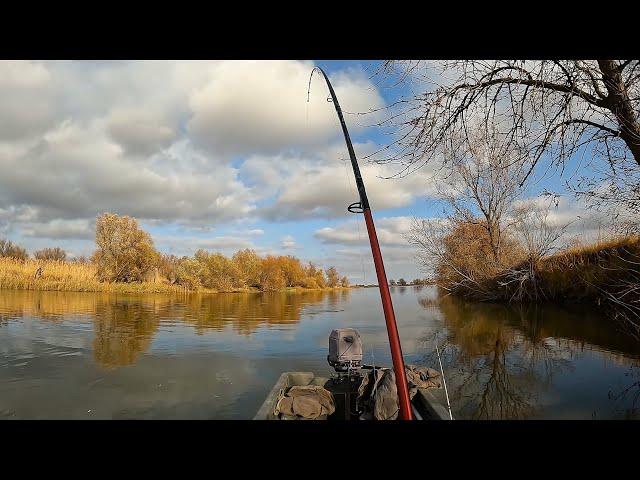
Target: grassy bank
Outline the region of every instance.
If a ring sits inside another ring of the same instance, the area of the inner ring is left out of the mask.
[[[0,258],[0,289],[36,290],[53,291],[104,292],[139,293],[162,293],[185,292],[183,287],[160,282],[122,283],[111,283],[97,281],[97,270],[94,265],[51,260],[47,261],[29,260],[22,261],[11,258]]]
[[[487,288],[498,300],[537,301],[541,300],[556,301],[588,302],[597,304],[608,303],[638,308],[640,304],[640,237],[632,236],[570,248],[535,262],[523,262],[507,269],[488,282]]]
[[[206,288],[188,289],[180,285],[171,284],[164,279],[157,282],[112,283],[99,281],[96,266],[90,263],[79,263],[51,260],[46,261],[29,259],[21,260],[5,257],[0,257],[0,289],[56,291],[97,292],[136,293],[182,293],[189,292],[210,293],[245,292],[258,292],[257,288],[236,288],[225,290],[218,290]],[[288,291],[309,290],[298,287],[282,289]]]

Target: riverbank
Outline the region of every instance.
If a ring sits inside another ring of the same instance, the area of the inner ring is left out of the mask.
[[[535,261],[522,261],[489,278],[479,278],[468,284],[460,283],[452,294],[478,301],[532,303],[541,302],[568,303],[584,303],[607,307],[625,316],[636,316],[640,314],[640,236],[630,236],[573,247]]]
[[[45,261],[37,260],[20,260],[3,257],[0,261],[0,289],[13,290],[88,292],[141,293],[241,293],[261,292],[258,288],[251,287],[220,290],[201,287],[194,289],[187,288],[181,285],[172,284],[167,281],[122,283],[118,282],[102,282],[98,280],[97,269],[93,264],[68,262],[52,260]],[[350,287],[307,288],[299,287],[286,287],[277,291],[342,290]]]
[[[508,269],[492,280],[493,288],[499,299],[511,301],[557,301],[590,302],[598,305],[609,303],[636,308],[640,307],[640,236],[630,236],[571,248],[546,257],[537,262],[523,262]]]

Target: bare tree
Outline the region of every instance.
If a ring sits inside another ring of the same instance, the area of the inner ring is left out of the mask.
[[[555,60],[525,61],[502,60],[498,61],[463,60],[439,62],[413,61],[387,61],[382,69],[386,73],[424,83],[426,90],[409,99],[402,99],[392,106],[393,115],[382,123],[402,128],[395,143],[401,150],[393,155],[412,163],[429,161],[455,133],[466,132],[470,118],[480,116],[502,127],[505,134],[528,150],[536,162],[545,152],[554,154],[556,159],[562,161],[582,147],[589,144],[612,162],[631,156],[640,166],[640,123],[637,115],[640,105],[640,60],[559,61]],[[440,84],[432,79],[433,73],[439,73]]]
[[[438,197],[449,206],[449,214],[444,221],[427,221],[415,219],[406,238],[418,251],[418,260],[426,273],[431,275],[439,286],[449,291],[485,298],[489,294],[485,281],[520,258],[519,251],[507,229],[508,212],[514,201],[522,193],[520,185],[526,172],[527,154],[499,134],[494,128],[475,123],[473,131],[466,135],[456,135],[452,142],[443,151],[443,162],[450,167],[440,173],[445,177],[437,182]]]
[[[517,300],[545,298],[544,290],[540,288],[537,270],[540,262],[543,258],[553,252],[558,246],[559,242],[570,223],[564,223],[552,222],[549,218],[551,207],[551,201],[541,199],[519,202],[512,210],[512,218],[511,227],[524,247],[527,260],[518,265],[514,265],[502,273],[498,283],[501,287],[506,287],[512,291],[510,300]]]
[[[9,240],[4,239],[0,239],[0,257],[7,257],[14,258],[20,260],[25,260],[29,257],[26,249],[15,244]]]
[[[53,260],[62,261],[66,260],[67,255],[65,251],[59,247],[55,247],[53,248],[45,248],[34,252],[34,258],[41,260]]]
[[[525,247],[528,260],[531,264],[535,264],[545,256],[551,253],[559,247],[559,242],[563,235],[569,225],[569,222],[560,223],[551,221],[549,217],[551,210],[550,202],[546,203],[541,203],[540,201],[530,200],[521,202],[514,206],[512,210],[512,220],[511,225],[514,230]]]
[[[449,165],[449,172],[444,181],[436,184],[438,194],[452,209],[456,220],[479,225],[486,230],[489,239],[493,261],[498,265],[501,260],[501,252],[504,234],[504,222],[506,214],[514,201],[521,193],[521,185],[524,180],[528,158],[525,152],[499,134],[494,126],[487,127],[476,123],[471,131],[464,135],[456,134],[444,149],[444,162]]]
[[[581,176],[575,185],[569,185],[570,190],[578,197],[582,197],[589,208],[594,208],[604,213],[610,224],[608,225],[613,232],[623,235],[640,235],[640,171],[633,160],[620,161],[614,168],[598,168],[591,171],[589,176]]]
[[[400,83],[408,82],[419,92],[389,105],[390,114],[378,125],[392,128],[396,136],[392,143],[371,156],[379,162],[398,161],[404,166],[400,173],[408,174],[439,155],[456,135],[467,135],[471,119],[484,118],[485,124],[496,124],[503,134],[530,154],[532,161],[525,178],[531,174],[542,156],[546,154],[563,174],[566,159],[580,153],[581,164],[605,171],[598,179],[592,176],[580,179],[576,192],[588,200],[592,207],[606,210],[613,220],[620,220],[618,230],[638,232],[640,227],[636,219],[640,212],[640,66],[640,60],[589,60],[497,61],[461,60],[456,61],[386,61],[380,71]]]

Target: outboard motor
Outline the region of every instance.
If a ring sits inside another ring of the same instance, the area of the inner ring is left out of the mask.
[[[327,358],[329,364],[334,368],[336,372],[347,372],[353,369],[360,369],[363,355],[362,342],[358,331],[352,328],[344,328],[342,329],[336,329],[332,331],[329,337],[329,354]]]
[[[333,374],[325,386],[333,395],[337,411],[327,419],[351,420],[357,420],[361,413],[357,401],[358,389],[362,381],[360,370],[362,366],[363,349],[360,334],[354,328],[333,329],[329,337],[329,353],[327,360],[337,373]]]

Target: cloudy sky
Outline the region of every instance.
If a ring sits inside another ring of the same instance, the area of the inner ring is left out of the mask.
[[[138,218],[162,252],[190,256],[198,247],[229,253],[248,246],[262,253],[286,253],[327,266],[335,265],[355,282],[375,282],[362,216],[347,214],[346,208],[357,196],[340,127],[321,78],[314,75],[310,103],[306,103],[309,74],[315,64],[327,70],[346,115],[357,155],[361,157],[389,141],[375,126],[376,114],[356,115],[388,105],[400,92],[385,88],[372,77],[377,62],[247,61],[167,61],[0,62],[0,237],[10,238],[32,251],[47,246],[60,246],[73,255],[92,253],[95,216],[107,211]],[[402,179],[383,179],[394,173],[394,167],[360,162],[376,221],[390,278],[421,276],[403,236],[412,216],[435,216],[439,208],[429,199],[434,189],[430,170],[424,169]],[[575,218],[579,209],[566,198],[555,215]]]

